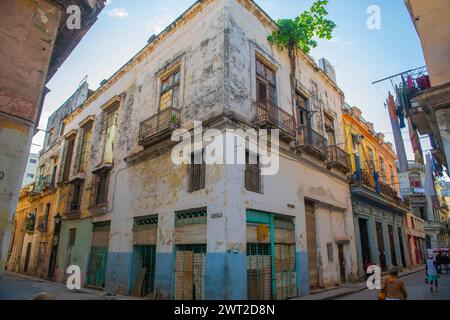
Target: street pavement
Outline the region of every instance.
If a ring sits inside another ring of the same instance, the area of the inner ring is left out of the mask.
[[[39,293],[46,292],[52,294],[56,300],[117,300],[140,299],[138,298],[119,296],[107,296],[102,292],[84,288],[78,291],[72,291],[67,288],[65,284],[48,281],[10,272],[3,272],[3,278],[0,282],[0,300],[29,300]],[[400,278],[405,282],[409,300],[450,300],[450,274],[441,274],[439,281],[439,292],[430,293],[429,285],[425,284],[425,271],[420,271]],[[376,300],[379,291],[365,289],[358,292],[346,295],[341,295],[334,300]],[[316,299],[327,299],[327,297],[321,297],[320,294],[297,299],[302,300],[309,300],[307,297]],[[359,291],[358,286],[355,286]]]
[[[4,272],[2,280],[0,280],[0,300],[31,300],[36,294],[44,292],[48,293],[54,296],[56,300],[106,300],[106,298],[99,293],[98,294],[90,293],[83,289],[80,291],[72,291],[67,288],[65,284],[53,282],[9,272]]]
[[[430,292],[429,285],[425,283],[425,271],[421,271],[401,278],[405,283],[405,286],[408,293],[408,300],[450,300],[450,274],[441,274],[438,283],[438,292]],[[336,300],[376,300],[379,290],[371,290],[365,289],[365,290],[355,293],[337,298]]]

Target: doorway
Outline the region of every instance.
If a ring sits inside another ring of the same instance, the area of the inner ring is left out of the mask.
[[[397,230],[398,232],[399,244],[400,248],[400,252],[401,256],[402,266],[406,268],[407,267],[406,263],[405,254],[404,250],[403,243],[402,231],[400,227],[399,226]]]
[[[391,256],[391,262],[393,266],[398,266],[396,254],[394,238],[394,234],[393,227],[392,225],[388,225],[388,232],[390,248]]]
[[[31,243],[28,243],[27,245],[25,261],[24,266],[23,272],[26,273],[28,272],[30,256],[31,254]]]
[[[359,222],[360,238],[361,247],[362,259],[364,268],[370,263],[372,262],[368,230],[368,221],[367,219],[359,218]]]
[[[307,242],[308,258],[309,280],[310,289],[314,289],[319,287],[319,273],[318,268],[317,245],[316,228],[315,224],[314,203],[310,202],[306,202],[305,205],[306,229],[307,233]]]
[[[380,266],[383,271],[386,270],[386,264],[385,249],[383,236],[382,223],[380,222],[376,222],[377,243],[378,245],[380,265]]]
[[[342,244],[338,244],[338,255],[339,261],[340,275],[341,283],[342,283],[346,282],[345,263],[344,249],[344,245]]]

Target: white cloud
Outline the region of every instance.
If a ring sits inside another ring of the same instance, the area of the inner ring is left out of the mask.
[[[158,34],[163,30],[172,22],[176,19],[175,18],[174,16],[170,14],[160,14],[155,18],[147,25],[147,29],[153,34]]]
[[[106,6],[107,6],[111,4],[112,0],[106,0],[105,5]]]
[[[110,17],[119,18],[125,18],[129,16],[129,15],[126,9],[124,8],[113,8],[112,10],[108,12],[108,14]]]

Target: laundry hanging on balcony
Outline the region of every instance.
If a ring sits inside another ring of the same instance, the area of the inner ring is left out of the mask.
[[[374,170],[373,173],[374,180],[375,182],[376,192],[379,193],[380,193],[379,177],[378,173]]]
[[[398,159],[399,167],[399,172],[408,172],[408,165],[407,160],[404,143],[402,136],[401,130],[399,125],[398,118],[395,105],[394,98],[390,92],[389,93],[387,104],[389,112],[392,129],[393,131],[395,147]]]

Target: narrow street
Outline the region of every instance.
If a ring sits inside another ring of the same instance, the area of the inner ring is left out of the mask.
[[[438,292],[431,293],[429,289],[429,285],[425,284],[425,272],[418,272],[401,278],[405,283],[406,289],[408,293],[408,300],[446,300],[450,299],[450,274],[441,274],[438,284],[439,283]],[[338,298],[335,300],[376,300],[377,298],[378,290],[369,290],[365,290]]]

